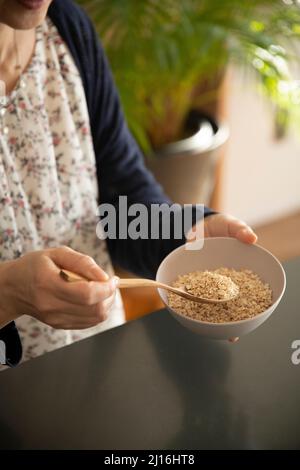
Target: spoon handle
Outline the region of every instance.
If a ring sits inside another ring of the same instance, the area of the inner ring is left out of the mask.
[[[165,289],[189,300],[200,303],[220,303],[224,301],[212,299],[207,299],[195,296],[178,288],[173,287],[168,285],[154,280],[139,278],[120,278],[118,283],[118,287],[121,288],[152,287]],[[69,282],[87,281],[89,280],[85,278],[68,270],[62,269],[60,272],[61,277]]]
[[[140,278],[120,278],[118,284],[118,288],[124,288],[147,287],[163,287],[167,288],[170,287],[153,280]],[[59,274],[67,281],[70,282],[76,282],[84,280],[88,282],[88,279],[80,275],[75,273],[68,270],[62,269]]]
[[[154,281],[151,279],[135,278],[119,278],[118,287],[121,289],[127,289],[133,287],[163,287],[164,289],[175,290],[170,286],[165,285],[160,282]],[[84,277],[67,270],[68,269],[61,269],[60,274],[65,280],[69,282],[87,281],[89,280]]]
[[[157,282],[153,280],[140,278],[120,278],[118,283],[118,287],[121,288],[127,288],[146,287],[159,287]]]
[[[206,300],[195,296],[186,292],[181,289],[173,287],[169,285],[154,280],[139,278],[130,278],[128,279],[123,278],[119,279],[118,288],[128,288],[149,287],[160,288],[174,293],[189,300],[199,302],[206,302]]]

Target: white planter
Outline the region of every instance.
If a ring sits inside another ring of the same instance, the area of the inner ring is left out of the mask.
[[[148,166],[154,174],[159,183],[162,185],[167,195],[175,202],[182,204],[190,204],[201,203],[208,204],[214,188],[215,174],[216,165],[220,155],[220,150],[229,137],[229,130],[227,125],[222,123],[217,125],[207,118],[199,118],[199,130],[195,134],[188,138],[165,146],[148,160]]]

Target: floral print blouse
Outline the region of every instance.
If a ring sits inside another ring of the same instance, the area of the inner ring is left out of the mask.
[[[113,273],[105,242],[96,236],[98,193],[95,158],[84,91],[79,73],[68,49],[51,20],[47,19],[37,28],[35,50],[29,65],[11,94],[0,105],[0,262],[16,258],[29,251],[64,245],[92,256],[109,274]],[[86,330],[78,331],[56,330],[31,317],[23,315],[16,322],[23,344],[23,361],[118,325],[124,322],[124,313],[119,292],[108,318],[103,324]]]

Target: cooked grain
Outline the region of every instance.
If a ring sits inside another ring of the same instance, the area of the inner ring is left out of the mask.
[[[239,292],[239,287],[234,283],[230,277],[222,275],[216,272],[204,271],[203,272],[199,271],[200,272],[194,272],[192,276],[190,274],[182,276],[181,277],[182,282],[184,282],[185,290],[193,295],[209,299],[225,300],[229,300],[234,297],[236,297]]]
[[[262,281],[259,276],[250,270],[244,269],[238,271],[230,268],[220,268],[213,271],[208,275],[207,271],[199,271],[186,274],[179,276],[173,284],[173,287],[184,288],[189,292],[195,295],[204,296],[208,298],[219,298],[216,296],[218,288],[220,289],[219,295],[224,295],[224,289],[226,285],[232,289],[235,284],[239,289],[239,295],[234,299],[221,304],[200,304],[184,299],[173,293],[168,293],[168,303],[174,310],[196,320],[219,323],[242,320],[253,317],[262,312],[272,305],[272,292],[270,286]],[[215,276],[210,274],[226,276],[233,282],[225,283]]]

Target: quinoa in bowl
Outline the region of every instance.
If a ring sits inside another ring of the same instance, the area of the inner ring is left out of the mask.
[[[237,295],[234,299],[221,304],[202,304],[190,301],[170,292],[168,294],[168,302],[170,307],[180,313],[193,319],[208,322],[219,323],[242,320],[256,316],[268,308],[272,305],[272,291],[269,285],[263,282],[257,274],[248,269],[237,270],[228,268],[219,268],[213,271],[197,271],[178,276],[176,280],[172,285],[178,288],[183,288],[191,294],[208,298],[226,298],[226,295],[231,296],[235,295],[234,286],[238,287],[239,291]],[[216,276],[216,281],[212,282],[212,275]],[[226,278],[232,283],[225,283]]]
[[[203,337],[222,340],[243,336],[258,328],[271,316],[281,301],[286,285],[285,272],[279,260],[267,250],[257,245],[248,245],[229,237],[217,237],[205,239],[203,247],[199,250],[191,250],[183,245],[177,248],[167,255],[161,263],[157,271],[156,280],[169,285],[176,283],[192,273],[209,271],[230,277],[239,288],[239,295],[234,299],[218,305],[200,304],[196,305],[192,302],[184,303],[176,297],[172,300],[166,291],[160,288],[158,290],[160,296],[170,314],[184,327]],[[182,288],[182,284],[176,285]]]

